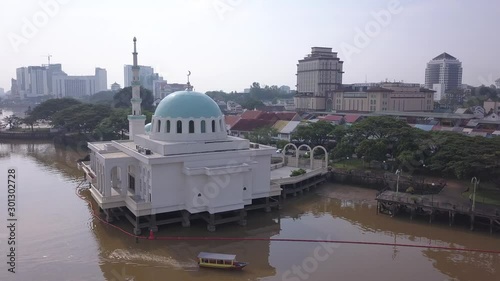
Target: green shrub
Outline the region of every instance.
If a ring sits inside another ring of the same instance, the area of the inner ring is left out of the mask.
[[[306,171],[304,169],[300,168],[301,169],[293,170],[290,175],[292,177],[299,176],[306,173]]]

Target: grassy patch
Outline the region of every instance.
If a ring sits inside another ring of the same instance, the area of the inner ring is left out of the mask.
[[[364,168],[363,164],[363,160],[361,159],[350,159],[348,160],[344,160],[337,162],[336,162],[331,165],[335,168],[342,169],[355,170],[364,169],[368,169],[368,163],[364,163],[366,164]]]
[[[480,184],[476,191],[476,202],[478,203],[482,203],[496,205],[500,206],[500,189],[496,188],[492,186]],[[473,188],[471,187],[469,191],[461,194],[466,198],[471,198],[473,193]]]

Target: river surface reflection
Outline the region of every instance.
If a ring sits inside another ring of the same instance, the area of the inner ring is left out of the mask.
[[[113,228],[104,225],[91,216],[90,206],[75,195],[75,189],[82,180],[82,173],[76,169],[76,160],[85,155],[70,148],[58,147],[50,143],[23,143],[2,141],[0,145],[0,179],[5,187],[7,167],[16,167],[18,171],[18,223],[17,274],[6,272],[6,259],[4,253],[1,264],[0,280],[104,280],[109,281],[142,280],[347,280],[500,280],[500,255],[384,246],[256,241],[136,241]],[[287,199],[282,210],[268,213],[258,211],[249,213],[248,224],[244,227],[233,224],[218,226],[216,233],[207,233],[205,224],[193,222],[190,228],[183,228],[179,225],[160,226],[159,236],[208,236],[325,239],[390,242],[500,250],[500,234],[491,235],[487,232],[469,232],[466,225],[429,224],[425,219],[411,221],[406,217],[392,218],[385,215],[377,215],[375,206],[359,202],[334,199],[332,193],[340,187],[335,184],[327,184],[301,197]],[[201,251],[232,253],[251,264],[241,272],[230,272],[197,268],[195,257]],[[5,224],[6,192],[0,192],[1,219]],[[5,227],[0,227],[1,254],[7,250]],[[129,228],[127,223],[118,221],[118,225]]]

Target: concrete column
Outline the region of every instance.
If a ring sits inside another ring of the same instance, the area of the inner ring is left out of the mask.
[[[215,221],[215,214],[209,214],[209,222],[207,226],[207,230],[211,232],[214,232],[216,230]]]
[[[185,227],[190,227],[190,213],[188,211],[184,210],[181,211],[182,219],[182,226]]]
[[[151,216],[150,214],[150,230],[154,231],[152,232],[156,232],[158,231],[158,227],[156,223],[156,214],[152,214]]]
[[[110,196],[111,194],[111,168],[107,167],[104,167],[104,171],[103,186],[104,190],[103,191],[103,196]]]
[[[141,217],[136,217],[133,231],[135,235],[140,235],[141,233],[141,229],[139,228],[140,218]]]
[[[128,168],[128,166],[126,165],[120,165],[120,185],[121,183],[120,190],[120,194],[125,196],[127,194],[127,190],[129,185]]]
[[[119,188],[119,183],[118,174],[118,170],[117,166],[110,168],[111,178],[111,187],[114,188]]]
[[[266,197],[265,202],[266,203],[265,212],[269,213],[270,212],[271,212],[270,202],[269,197]]]
[[[139,164],[138,166],[135,166],[135,178],[134,176],[135,182],[135,195],[140,195],[141,181],[142,173],[142,169]]]
[[[241,209],[239,214],[240,220],[238,222],[239,225],[242,226],[246,226],[247,224],[247,220],[245,219],[246,217],[246,211],[243,209]]]

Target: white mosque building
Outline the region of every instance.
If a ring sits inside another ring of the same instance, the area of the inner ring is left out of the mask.
[[[188,80],[188,88],[184,91],[175,92],[167,96],[159,103],[149,124],[145,125],[145,117],[141,112],[139,69],[137,61],[136,42],[134,37],[132,111],[128,118],[130,139],[105,142],[93,142],[88,144],[90,151],[90,162],[80,164],[89,182],[91,194],[109,221],[116,215],[123,215],[135,225],[134,232],[140,233],[141,228],[157,229],[157,225],[178,222],[182,222],[184,226],[189,226],[191,219],[200,218],[207,221],[209,230],[214,231],[216,224],[237,220],[241,225],[245,223],[245,207],[259,204],[268,210],[274,201],[273,197],[280,195],[281,188],[270,184],[271,156],[275,150],[271,147],[251,143],[246,139],[230,136],[226,133],[224,118],[216,102],[206,95],[193,91]]]

